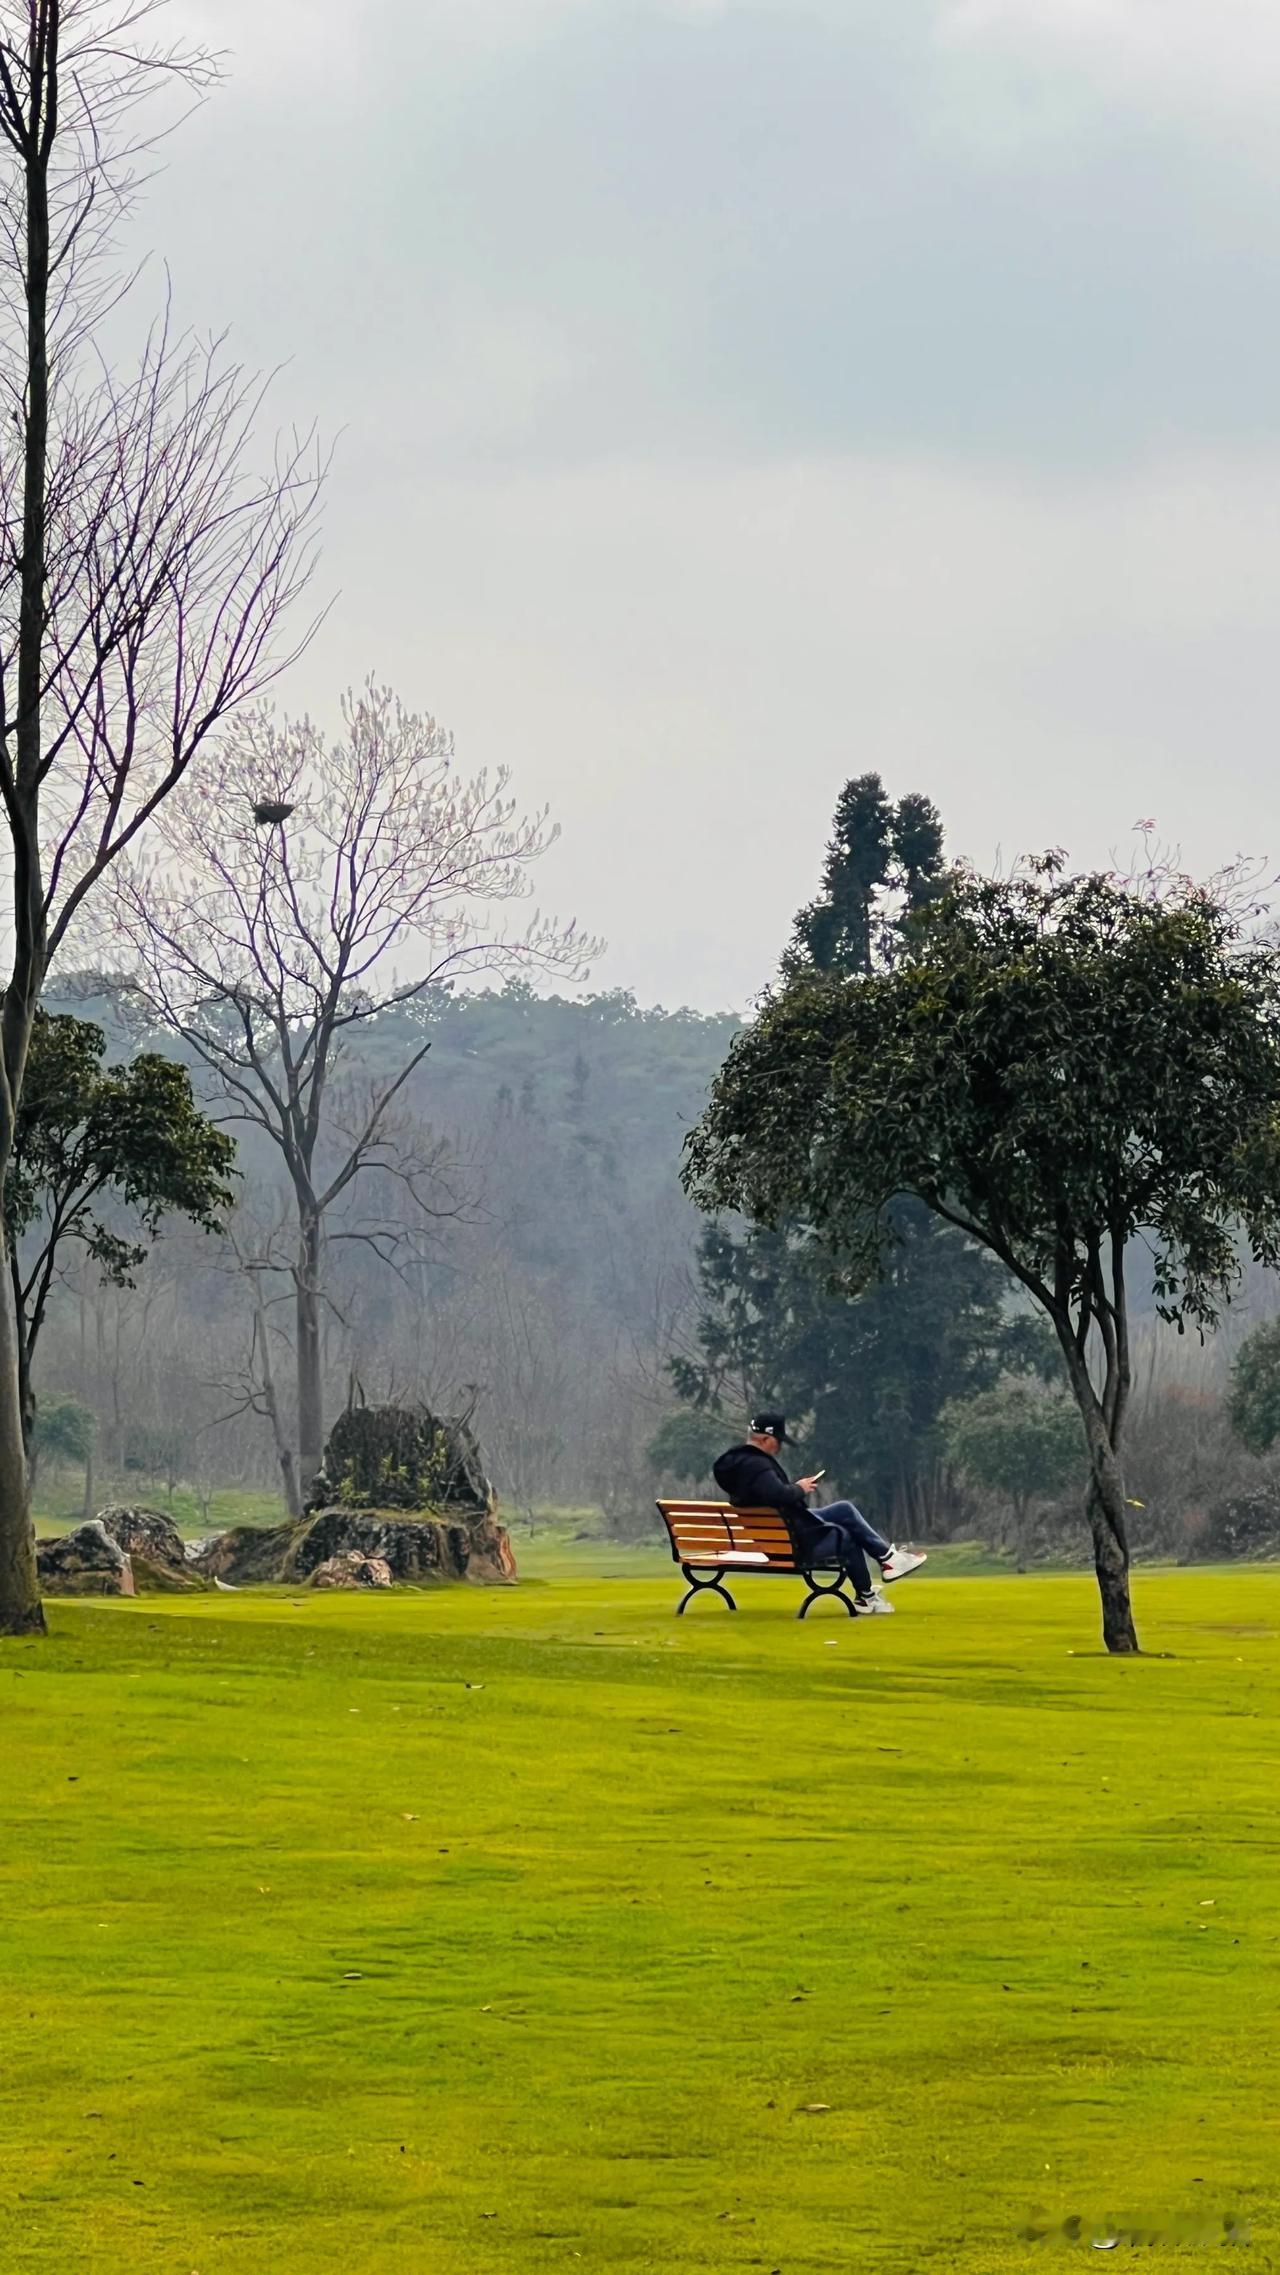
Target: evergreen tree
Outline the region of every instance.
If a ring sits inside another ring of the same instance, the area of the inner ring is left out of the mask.
[[[913,914],[935,897],[943,883],[943,829],[937,809],[928,798],[912,792],[894,806],[876,772],[850,779],[837,802],[819,896],[796,917],[792,943],[782,962],[786,977],[806,967],[847,974],[869,973],[880,963],[891,961]]]

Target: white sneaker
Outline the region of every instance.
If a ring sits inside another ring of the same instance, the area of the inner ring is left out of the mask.
[[[927,1560],[926,1553],[902,1549],[892,1546],[887,1557],[881,1561],[882,1576],[885,1583],[891,1583],[919,1568]]]
[[[855,1598],[856,1615],[863,1616],[886,1615],[895,1613],[896,1607],[882,1595],[873,1589],[868,1596]]]

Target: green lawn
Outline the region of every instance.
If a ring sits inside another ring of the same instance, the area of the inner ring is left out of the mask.
[[[962,2271],[991,2275],[1059,2261],[1066,2246],[1017,2239],[1030,2212],[1241,2212],[1254,2226],[1242,2265],[1280,2265],[1280,1827],[1280,1574],[1142,1574],[1143,1660],[1110,1663],[1098,1653],[1092,1584],[1076,1578],[913,1580],[898,1590],[898,1618],[853,1624],[826,1610],[798,1625],[792,1584],[745,1584],[738,1618],[704,1602],[677,1625],[671,1571],[632,1550],[583,1559],[561,1546],[519,1590],[379,1597],[248,1595],[52,1607],[48,1642],[0,1645],[4,1754],[0,1976],[0,2169],[4,2275],[515,2275],[536,2270]]]

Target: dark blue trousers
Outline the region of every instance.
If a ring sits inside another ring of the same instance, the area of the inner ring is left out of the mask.
[[[828,1544],[825,1552],[839,1557],[849,1574],[859,1595],[866,1595],[871,1589],[871,1575],[867,1559],[867,1551],[879,1561],[889,1554],[891,1545],[875,1529],[852,1502],[845,1500],[811,1511],[812,1517],[828,1528]]]

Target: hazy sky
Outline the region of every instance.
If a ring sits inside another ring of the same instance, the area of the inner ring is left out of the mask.
[[[290,701],[327,716],[343,684],[373,671],[453,728],[464,763],[509,763],[529,804],[549,800],[564,830],[540,877],[540,899],[610,939],[597,979],[673,1005],[740,1006],[769,978],[796,906],[813,891],[833,802],[846,775],[869,768],[939,801],[953,848],[979,858],[1057,843],[1099,859],[1147,814],[1203,869],[1242,848],[1276,854],[1277,623],[1280,618],[1280,10],[1273,0],[253,0],[183,0],[181,14],[228,51],[229,84],[178,137],[144,215],[146,239],[171,262],[179,314],[282,373],[277,406],[338,436],[322,585],[339,593],[328,627],[288,685]]]

